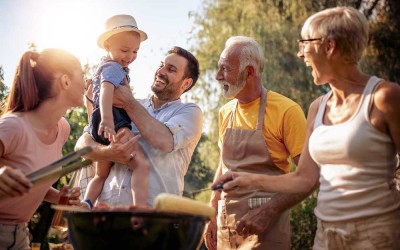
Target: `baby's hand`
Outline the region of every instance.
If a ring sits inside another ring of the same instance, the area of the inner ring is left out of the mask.
[[[116,139],[116,134],[113,122],[109,123],[105,121],[103,119],[99,125],[98,135],[101,135],[104,131],[104,137],[108,139],[110,142],[114,142]]]

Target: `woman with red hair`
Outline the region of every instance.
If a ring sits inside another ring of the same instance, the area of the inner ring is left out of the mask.
[[[85,87],[81,65],[77,58],[64,50],[56,49],[47,49],[40,53],[29,51],[24,53],[19,63],[8,99],[6,108],[0,120],[0,249],[29,249],[29,234],[27,224],[29,220],[43,200],[53,203],[58,203],[60,198],[60,192],[52,187],[56,179],[35,186],[27,179],[26,175],[39,169],[62,157],[62,148],[67,140],[70,133],[70,126],[63,116],[69,108],[83,105],[83,95]],[[74,202],[78,202],[79,191],[74,189],[73,198]]]

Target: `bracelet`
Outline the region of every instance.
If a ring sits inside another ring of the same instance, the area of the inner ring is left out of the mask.
[[[93,206],[92,202],[88,199],[86,199],[81,202],[84,203],[89,206],[90,210],[91,209],[93,208]]]
[[[93,105],[94,104],[93,100],[91,100],[86,94],[84,95],[87,100]]]

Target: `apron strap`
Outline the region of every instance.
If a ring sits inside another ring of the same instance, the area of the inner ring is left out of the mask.
[[[262,86],[261,93],[260,107],[258,116],[257,125],[257,130],[262,130],[264,118],[264,115],[266,107],[266,93],[269,91]],[[232,111],[227,128],[231,128],[233,127],[233,123],[234,115],[235,115],[238,104],[238,100],[236,100],[236,103]]]
[[[232,128],[233,126],[233,122],[234,116],[236,112],[236,109],[238,105],[238,101],[236,101],[236,103],[232,111],[229,121],[227,128]]]
[[[257,125],[257,130],[262,130],[264,123],[264,115],[266,108],[267,98],[266,95],[268,91],[263,87],[262,88],[261,95],[260,106],[258,118]]]

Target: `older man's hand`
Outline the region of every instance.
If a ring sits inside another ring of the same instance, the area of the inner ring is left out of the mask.
[[[237,223],[237,227],[236,231],[237,231],[239,235],[244,236],[255,234],[260,234],[264,232],[268,227],[271,222],[277,214],[273,210],[269,209],[268,204],[265,204],[257,208],[251,210]]]
[[[212,218],[208,224],[206,225],[206,229],[204,233],[204,236],[205,244],[208,250],[216,250],[217,248],[217,226],[215,218]]]
[[[124,163],[128,163],[136,155],[137,145],[135,145],[141,137],[141,135],[139,134],[135,136],[129,131],[125,129],[120,129],[122,130],[118,132],[116,136],[116,141],[112,141],[107,147],[108,147],[107,154],[110,155],[110,159],[115,162]],[[125,142],[121,142],[122,138],[127,136],[129,134],[130,138]]]

